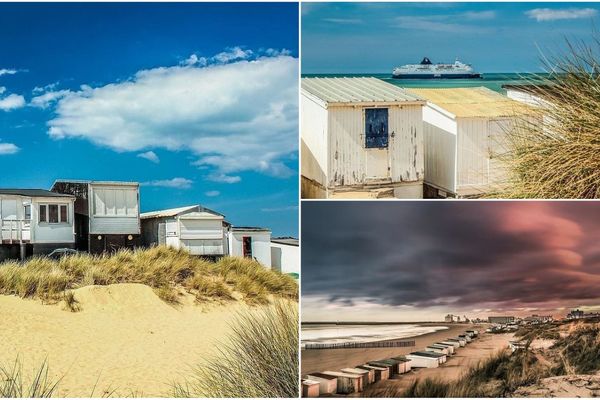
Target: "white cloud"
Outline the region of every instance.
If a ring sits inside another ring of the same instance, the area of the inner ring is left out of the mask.
[[[0,98],[0,110],[5,111],[9,111],[15,109],[22,108],[25,104],[25,100],[23,96],[14,94],[11,94],[3,98]]]
[[[1,70],[0,68],[0,76],[5,75],[12,75],[17,73],[18,71],[14,69],[6,69],[2,68]]]
[[[352,25],[361,24],[364,22],[360,19],[356,19],[336,18],[324,18],[323,21],[332,23],[341,24]]]
[[[244,50],[239,47],[233,47],[212,57],[213,60],[220,63],[228,63],[235,60],[246,59],[252,56],[253,52],[250,50]]]
[[[277,49],[269,48],[263,51],[267,56],[272,57],[279,56],[281,55],[286,56],[291,55],[291,51],[287,49],[283,48],[284,49]]]
[[[53,91],[47,92],[43,94],[32,98],[30,102],[31,106],[44,109],[47,108],[55,102],[65,97],[72,92],[69,90],[61,90],[59,91]]]
[[[20,148],[14,144],[10,143],[0,143],[0,155],[7,155],[14,154],[20,151]]]
[[[159,157],[152,151],[146,151],[148,152],[141,153],[136,156],[150,161],[155,163],[159,163],[160,161]]]
[[[52,83],[42,87],[40,87],[37,86],[31,91],[35,94],[52,91],[59,85],[59,81]]]
[[[182,189],[188,189],[192,187],[193,181],[185,178],[177,177],[172,179],[164,180],[156,180],[142,183],[141,185],[143,186],[160,187]]]
[[[205,66],[184,66],[162,67],[140,71],[129,80],[95,88],[87,86],[60,99],[55,107],[56,117],[48,122],[50,136],[56,139],[81,138],[117,151],[139,151],[151,148],[163,148],[169,150],[189,150],[199,158],[193,163],[200,168],[209,166],[207,180],[230,183],[239,182],[241,178],[235,174],[244,171],[254,171],[272,176],[289,177],[293,172],[283,163],[297,151],[298,95],[298,59],[280,55]],[[221,53],[220,59],[228,58]]]
[[[211,190],[213,191],[209,191],[205,192],[205,195],[209,197],[215,197],[220,195],[220,192],[216,190]]]
[[[204,66],[208,64],[208,60],[204,57],[200,57],[195,54],[191,54],[187,59],[180,63],[180,65],[185,65],[190,66],[197,65]]]
[[[567,8],[559,9],[541,8],[537,8],[524,12],[528,17],[534,19],[539,22],[546,21],[565,20],[586,18],[590,18],[596,16],[598,12],[596,9],[590,8]]]
[[[0,85],[0,94],[4,93],[6,91],[6,87],[1,87]]]
[[[496,15],[495,11],[491,10],[487,10],[483,11],[471,11],[460,14],[461,18],[471,20],[488,20],[493,19],[497,16]]]

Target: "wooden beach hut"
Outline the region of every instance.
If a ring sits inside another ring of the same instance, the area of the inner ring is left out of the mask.
[[[444,354],[446,356],[450,354],[449,351],[446,346],[442,346],[434,344],[428,346],[424,349],[427,351]]]
[[[342,368],[341,371],[347,373],[359,375],[363,376],[363,387],[374,382],[374,371],[358,368]]]
[[[453,345],[440,342],[437,342],[433,344],[436,346],[441,346],[447,349],[448,355],[450,355],[454,354],[455,350]]]
[[[452,348],[452,353],[455,353],[460,346],[460,343],[447,340],[446,341],[438,342],[441,344],[447,345]]]
[[[440,366],[439,358],[436,354],[435,356],[430,353],[420,352],[414,352],[407,355],[406,357],[411,360],[411,364],[413,368],[436,368]]]
[[[334,371],[325,371],[322,373],[329,375],[337,377],[337,394],[350,394],[355,393],[362,392],[364,387],[363,384],[363,375],[351,374],[342,372]]]
[[[473,340],[469,334],[461,334],[463,335],[458,335],[458,337],[463,339],[468,343],[472,341]]]
[[[320,388],[319,390],[320,383],[316,381],[312,380],[304,379],[302,381],[302,397],[311,398],[319,397],[320,395]]]
[[[368,365],[377,367],[386,368],[388,371],[388,378],[392,378],[396,372],[395,371],[394,366],[393,364],[377,361],[371,361],[366,364]]]
[[[506,150],[506,132],[514,126],[517,117],[527,114],[531,110],[526,105],[510,99],[485,87],[465,88],[408,89],[414,94],[427,100],[427,105],[423,111],[424,146],[425,152],[425,176],[424,189],[425,197],[434,198],[479,196],[501,186],[506,180],[505,168],[499,158]]]
[[[364,364],[365,365],[361,365],[357,366],[357,368],[366,369],[374,372],[374,380],[375,382],[389,379],[389,368],[385,367],[380,367],[372,365]]]
[[[466,339],[458,337],[454,337],[456,338],[448,338],[447,341],[454,342],[458,343],[460,347],[463,347],[467,344]]]
[[[364,197],[377,197],[384,193],[387,197],[408,198],[422,198],[424,165],[422,108],[425,103],[422,99],[396,86],[375,78],[303,78],[301,84],[301,152],[302,198],[325,198],[350,192],[360,194]]]
[[[398,367],[398,372],[399,374],[403,374],[409,372],[411,369],[411,360],[410,360],[404,356],[399,356],[395,357],[392,357],[392,359],[397,361],[399,362]]]
[[[0,189],[0,261],[7,259],[23,259],[29,256],[47,254],[58,248],[75,248],[74,213],[74,205],[75,197],[67,194],[60,194],[41,189]]]
[[[335,394],[337,390],[337,377],[335,376],[318,372],[306,374],[305,379],[318,382],[319,384],[319,391],[320,395],[327,394]]]

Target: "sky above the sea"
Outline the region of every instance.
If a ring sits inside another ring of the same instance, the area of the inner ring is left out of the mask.
[[[564,49],[565,38],[572,40],[589,39],[600,14],[600,3],[523,3],[519,2],[503,3],[455,3],[451,2],[436,3],[302,3],[302,73],[390,73],[395,66],[418,63],[426,56],[433,62],[453,62],[457,56],[480,72],[539,72],[543,70],[542,55],[548,57]]]
[[[222,212],[233,225],[269,227],[275,236],[298,235],[298,4],[262,4],[140,3],[68,4],[0,3],[0,187],[49,188],[55,179],[121,180],[141,182],[141,209],[145,211],[198,204]]]
[[[549,315],[564,317],[572,308],[579,307],[589,311],[600,311],[600,223],[600,204],[596,202],[484,201],[432,201],[404,202],[304,202],[302,210],[302,321],[440,321],[449,313],[472,318],[493,315]]]

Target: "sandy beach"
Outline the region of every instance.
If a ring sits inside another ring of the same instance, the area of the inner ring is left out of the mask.
[[[473,329],[477,329],[481,331],[485,329],[485,325],[461,324],[452,324],[436,323],[435,326],[447,326],[448,329],[414,337],[404,338],[401,340],[415,340],[415,346],[403,348],[380,348],[358,349],[337,349],[315,350],[302,350],[301,357],[301,371],[303,375],[312,372],[327,370],[338,370],[342,368],[355,366],[370,361],[409,353],[423,348],[429,344],[462,334],[466,330]]]
[[[50,372],[53,379],[62,378],[56,395],[62,397],[89,397],[97,381],[94,398],[110,393],[117,396],[141,396],[150,397],[170,395],[171,384],[185,379],[190,373],[191,368],[215,353],[217,341],[223,344],[236,311],[249,309],[242,303],[215,304],[204,306],[194,304],[193,299],[175,308],[160,300],[149,286],[138,284],[120,284],[107,286],[88,286],[76,290],[75,295],[83,309],[79,312],[66,311],[62,304],[44,305],[38,300],[31,300],[10,296],[0,296],[0,313],[2,320],[0,331],[0,364],[10,367],[18,356],[22,361],[27,378],[39,368],[44,360],[48,360]]]

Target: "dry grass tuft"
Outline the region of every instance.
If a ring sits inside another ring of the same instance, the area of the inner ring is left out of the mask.
[[[173,397],[215,397],[286,398],[299,397],[298,346],[299,342],[298,309],[296,303],[284,300],[280,300],[255,312],[239,314],[232,326],[233,332],[226,343],[222,345],[219,356],[211,359],[196,368],[194,375],[188,382],[174,385]]]
[[[600,59],[597,54],[600,49],[600,41],[596,36],[591,45],[567,42],[568,50],[564,53],[545,60],[546,68],[551,74],[526,79],[526,83],[531,85],[530,93],[545,99],[534,109],[531,116],[518,117],[514,128],[507,132],[508,142],[508,150],[502,158],[505,162],[509,175],[507,185],[493,196],[508,198],[600,198],[600,113]]]
[[[82,253],[55,260],[40,257],[31,259],[24,263],[8,262],[0,265],[0,294],[15,295],[22,297],[36,298],[51,302],[65,300],[67,307],[76,306],[76,301],[70,290],[89,285],[105,285],[121,283],[141,283],[152,287],[163,300],[173,304],[178,304],[178,289],[183,289],[195,295],[198,301],[226,301],[234,299],[233,291],[240,292],[248,304],[267,304],[270,298],[277,297],[298,300],[298,285],[294,279],[278,272],[267,269],[254,260],[231,257],[226,257],[214,263],[191,255],[184,250],[178,250],[163,246],[147,249],[121,250],[111,255],[97,256]]]
[[[22,364],[18,358],[10,368],[0,367],[0,398],[48,398],[53,396],[57,388],[59,381],[53,382],[49,379],[48,363],[45,360],[37,371],[36,371],[31,379],[24,376]]]

